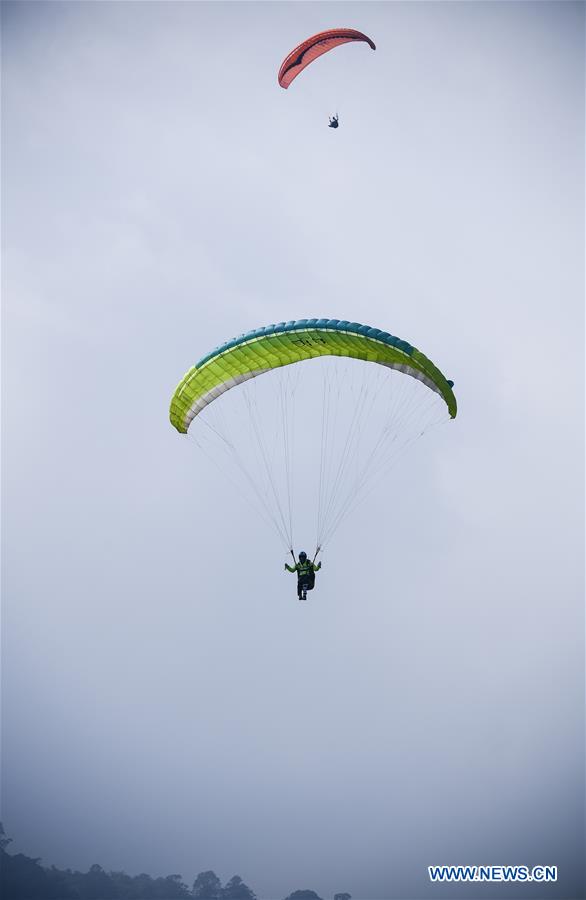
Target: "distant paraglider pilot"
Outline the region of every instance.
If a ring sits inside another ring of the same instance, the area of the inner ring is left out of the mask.
[[[321,560],[316,566],[314,562],[308,560],[307,555],[303,550],[299,554],[299,561],[292,567],[285,563],[285,569],[292,573],[297,572],[298,578],[297,591],[299,600],[306,600],[306,596],[307,590],[313,590],[315,582],[315,574],[321,567]]]
[[[339,124],[338,115],[334,115],[336,116],[330,117],[329,126],[331,128],[338,128]]]

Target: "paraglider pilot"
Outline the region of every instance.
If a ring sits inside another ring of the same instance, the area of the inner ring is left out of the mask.
[[[336,116],[330,117],[329,127],[332,128],[337,128],[339,127],[338,114],[334,115]]]
[[[292,567],[285,563],[285,569],[292,573],[297,572],[298,577],[297,590],[299,600],[301,600],[305,588],[305,592],[313,589],[315,581],[315,574],[322,566],[321,560],[316,566],[314,562],[308,560],[307,555],[303,550],[299,554],[299,561]]]

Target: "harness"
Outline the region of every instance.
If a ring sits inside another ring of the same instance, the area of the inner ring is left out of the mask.
[[[308,559],[303,563],[297,563],[298,581],[306,583],[309,589],[313,588],[315,581],[315,573],[312,561]]]

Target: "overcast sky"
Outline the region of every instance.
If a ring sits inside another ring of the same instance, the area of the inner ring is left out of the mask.
[[[58,866],[193,876],[211,867],[225,880],[238,872],[262,898],[281,898],[298,887],[370,898],[454,897],[454,889],[428,885],[426,866],[438,863],[558,864],[558,885],[461,889],[458,897],[580,897],[583,883],[584,795],[584,9],[583,3],[31,3],[2,3],[3,435],[3,822],[15,849]],[[168,402],[181,375],[212,347],[252,327],[309,316],[356,320],[385,329],[417,345],[456,382],[457,419],[425,437],[331,541],[311,603],[299,604],[277,540],[168,422]],[[276,83],[277,68],[291,47],[314,32],[338,25],[360,28],[378,45],[343,47],[320,60],[285,92]],[[327,129],[327,116],[339,110],[339,131]]]

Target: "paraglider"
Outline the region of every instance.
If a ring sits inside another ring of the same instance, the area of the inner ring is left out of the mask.
[[[367,43],[373,50],[377,49],[374,43],[367,35],[354,29],[344,28],[337,28],[318,33],[307,39],[291,51],[284,60],[279,70],[278,77],[278,84],[286,90],[299,74],[309,65],[322,55],[346,43]],[[338,112],[334,116],[330,116],[328,128],[338,129],[339,125]]]
[[[291,51],[284,60],[279,70],[278,77],[278,84],[286,90],[296,77],[311,63],[322,55],[346,43],[353,42],[366,42],[373,50],[377,49],[374,42],[367,36],[361,32],[351,28],[339,28],[325,31],[314,35],[304,41]]]

